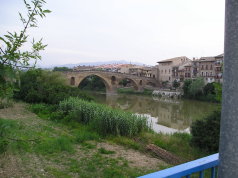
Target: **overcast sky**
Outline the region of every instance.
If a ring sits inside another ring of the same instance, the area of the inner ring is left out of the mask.
[[[39,19],[39,27],[29,31],[28,32],[37,39],[43,38],[44,43],[49,44],[45,51],[41,53],[43,58],[39,65],[65,64],[73,63],[103,61],[120,60],[134,61],[144,63],[150,65],[155,65],[157,61],[178,56],[196,57],[217,55],[223,53],[224,29],[224,12],[225,0],[47,0],[46,8],[53,12],[44,19]],[[0,14],[1,20],[0,37],[8,31],[12,32],[21,29],[22,27],[18,17],[18,12],[24,12],[24,7],[23,0],[0,0]]]

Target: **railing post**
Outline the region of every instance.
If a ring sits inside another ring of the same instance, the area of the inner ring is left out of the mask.
[[[221,126],[220,137],[220,143],[219,158],[220,162],[218,174],[219,178],[225,178],[238,177],[238,0],[226,0],[225,30],[225,44],[224,53],[225,51],[224,60],[224,78],[223,89],[222,112]]]

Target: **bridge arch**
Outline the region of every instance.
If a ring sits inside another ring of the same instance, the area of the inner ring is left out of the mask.
[[[109,94],[112,90],[112,88],[109,80],[106,78],[98,74],[91,74],[93,73],[86,75],[82,77],[80,77],[77,83],[77,86],[79,86],[83,80],[87,78],[88,77],[92,76],[96,76],[100,78],[103,82],[105,86],[107,94],[108,92]]]
[[[146,83],[146,85],[152,87],[156,87],[156,84],[153,82],[150,81]]]
[[[135,90],[138,90],[139,88],[138,84],[137,83],[134,79],[127,77],[123,78],[121,78],[121,82],[123,80],[127,80],[131,82]]]

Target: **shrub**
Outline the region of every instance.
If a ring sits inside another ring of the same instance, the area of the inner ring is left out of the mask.
[[[213,82],[214,83],[209,83],[205,85],[204,86],[204,82],[202,78],[199,78],[194,80],[188,79],[190,80],[185,80],[183,87],[184,97],[186,98],[200,100],[204,101],[217,102],[221,102],[221,92],[222,94],[221,84]]]
[[[26,72],[23,72],[20,77],[21,81],[21,83],[20,87],[18,91],[16,91],[14,95],[16,99],[20,99],[30,103],[38,103],[57,104],[61,101],[70,96],[78,97],[82,99],[90,101],[94,99],[85,93],[84,93],[77,88],[68,86],[66,85],[66,81],[64,77],[60,73],[56,72],[44,71],[40,69],[36,69],[38,70],[30,70]]]
[[[147,120],[145,117],[135,115],[131,113],[119,110],[113,109],[104,105],[99,104],[90,102],[84,101],[78,98],[71,97],[59,103],[59,110],[61,110],[68,120],[74,120],[81,123],[90,125],[92,127],[100,133],[104,135],[111,134],[115,135],[119,135],[130,136],[138,134],[144,130],[148,129],[148,125]]]
[[[196,146],[205,151],[207,151],[213,153],[218,151],[219,146],[219,142],[220,124],[221,113],[220,111],[216,111],[202,120],[198,120],[193,123],[191,127],[191,132],[192,136],[191,143],[195,146]]]

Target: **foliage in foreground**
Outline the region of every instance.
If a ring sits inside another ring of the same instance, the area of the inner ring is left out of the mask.
[[[17,81],[18,77],[18,71],[17,69],[21,68],[25,68],[31,66],[30,61],[36,64],[37,60],[42,59],[39,53],[42,49],[43,51],[47,45],[42,45],[42,39],[38,41],[32,40],[32,51],[23,51],[22,46],[28,41],[29,37],[26,33],[28,29],[33,27],[37,27],[37,17],[45,18],[46,14],[52,12],[49,10],[43,9],[45,2],[44,0],[32,0],[30,4],[25,0],[24,1],[27,13],[24,15],[19,12],[20,19],[23,25],[22,31],[16,32],[7,32],[7,34],[0,37],[0,105],[5,108],[9,103],[5,101],[12,99],[14,89],[15,89],[13,84]]]
[[[221,113],[220,111],[216,111],[214,112],[202,120],[198,120],[193,123],[191,127],[191,132],[192,136],[191,143],[202,150],[212,153],[218,152],[219,147],[219,143],[220,125]]]
[[[66,81],[64,77],[63,77],[61,73],[48,71],[44,71],[40,69],[35,69],[37,70],[30,70],[26,72],[22,72],[21,77],[20,75],[21,84],[19,90],[15,92],[15,98],[31,103],[41,103],[41,102],[49,104],[57,104],[61,101],[68,97],[73,96],[81,98],[86,100],[91,101],[93,98],[81,91],[77,88],[71,87],[66,85]]]

